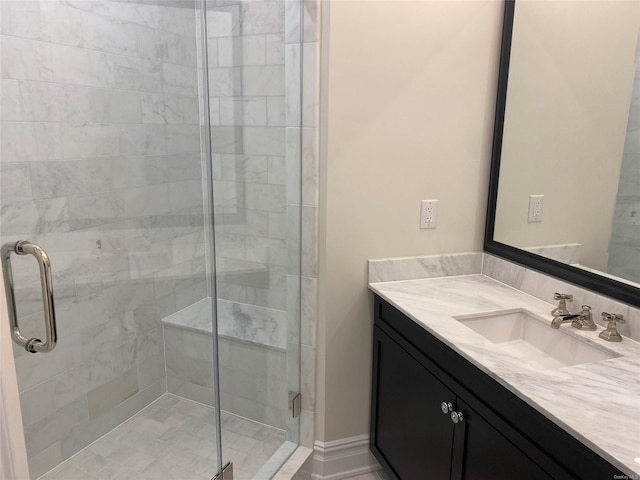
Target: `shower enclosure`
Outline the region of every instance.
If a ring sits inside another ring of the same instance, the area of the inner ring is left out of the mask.
[[[5,246],[8,290],[15,301],[15,321],[28,345],[13,344],[30,475],[35,479],[210,479],[225,470],[237,479],[270,478],[297,445],[300,429],[295,406],[300,382],[300,98],[301,94],[300,7],[295,0],[1,0],[0,5],[0,124],[0,244]],[[55,312],[57,343],[49,352],[30,353],[34,344],[47,337],[40,268],[32,255],[22,255],[25,245],[29,251],[42,251],[50,260]]]

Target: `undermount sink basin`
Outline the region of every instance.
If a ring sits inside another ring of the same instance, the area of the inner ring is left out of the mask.
[[[568,334],[563,330],[571,328],[569,324],[563,325],[559,330],[550,328],[551,318],[546,319],[522,309],[517,309],[500,312],[457,316],[453,318],[495,344],[496,348],[517,359],[532,369],[543,370],[595,362],[615,358],[621,356],[614,352],[591,344],[580,338]]]

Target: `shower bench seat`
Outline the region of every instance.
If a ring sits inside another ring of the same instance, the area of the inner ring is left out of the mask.
[[[220,378],[220,400],[222,410],[284,430],[286,426],[287,410],[287,374],[286,319],[285,312],[218,299],[218,351]],[[168,392],[208,405],[214,406],[213,342],[211,298],[205,298],[169,316],[162,319]]]

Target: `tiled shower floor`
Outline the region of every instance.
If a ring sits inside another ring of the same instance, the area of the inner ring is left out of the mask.
[[[210,480],[216,470],[216,450],[213,408],[170,394],[165,394],[156,401],[107,434],[43,476],[39,480]],[[285,432],[247,419],[222,412],[223,461],[232,461],[234,465],[234,479],[251,480],[260,469],[285,442]]]

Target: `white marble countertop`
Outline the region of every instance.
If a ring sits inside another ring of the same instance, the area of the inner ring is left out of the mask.
[[[612,351],[622,356],[597,362],[545,370],[533,370],[503,352],[498,352],[496,345],[451,317],[520,308],[528,310],[551,320],[550,311],[554,306],[483,275],[478,274],[417,280],[370,283],[369,288],[518,396],[624,472],[635,476],[640,474],[640,344],[625,337],[621,343],[607,342],[598,337],[601,327],[596,332],[580,331],[566,324],[559,327],[572,336],[582,337],[593,345]]]

